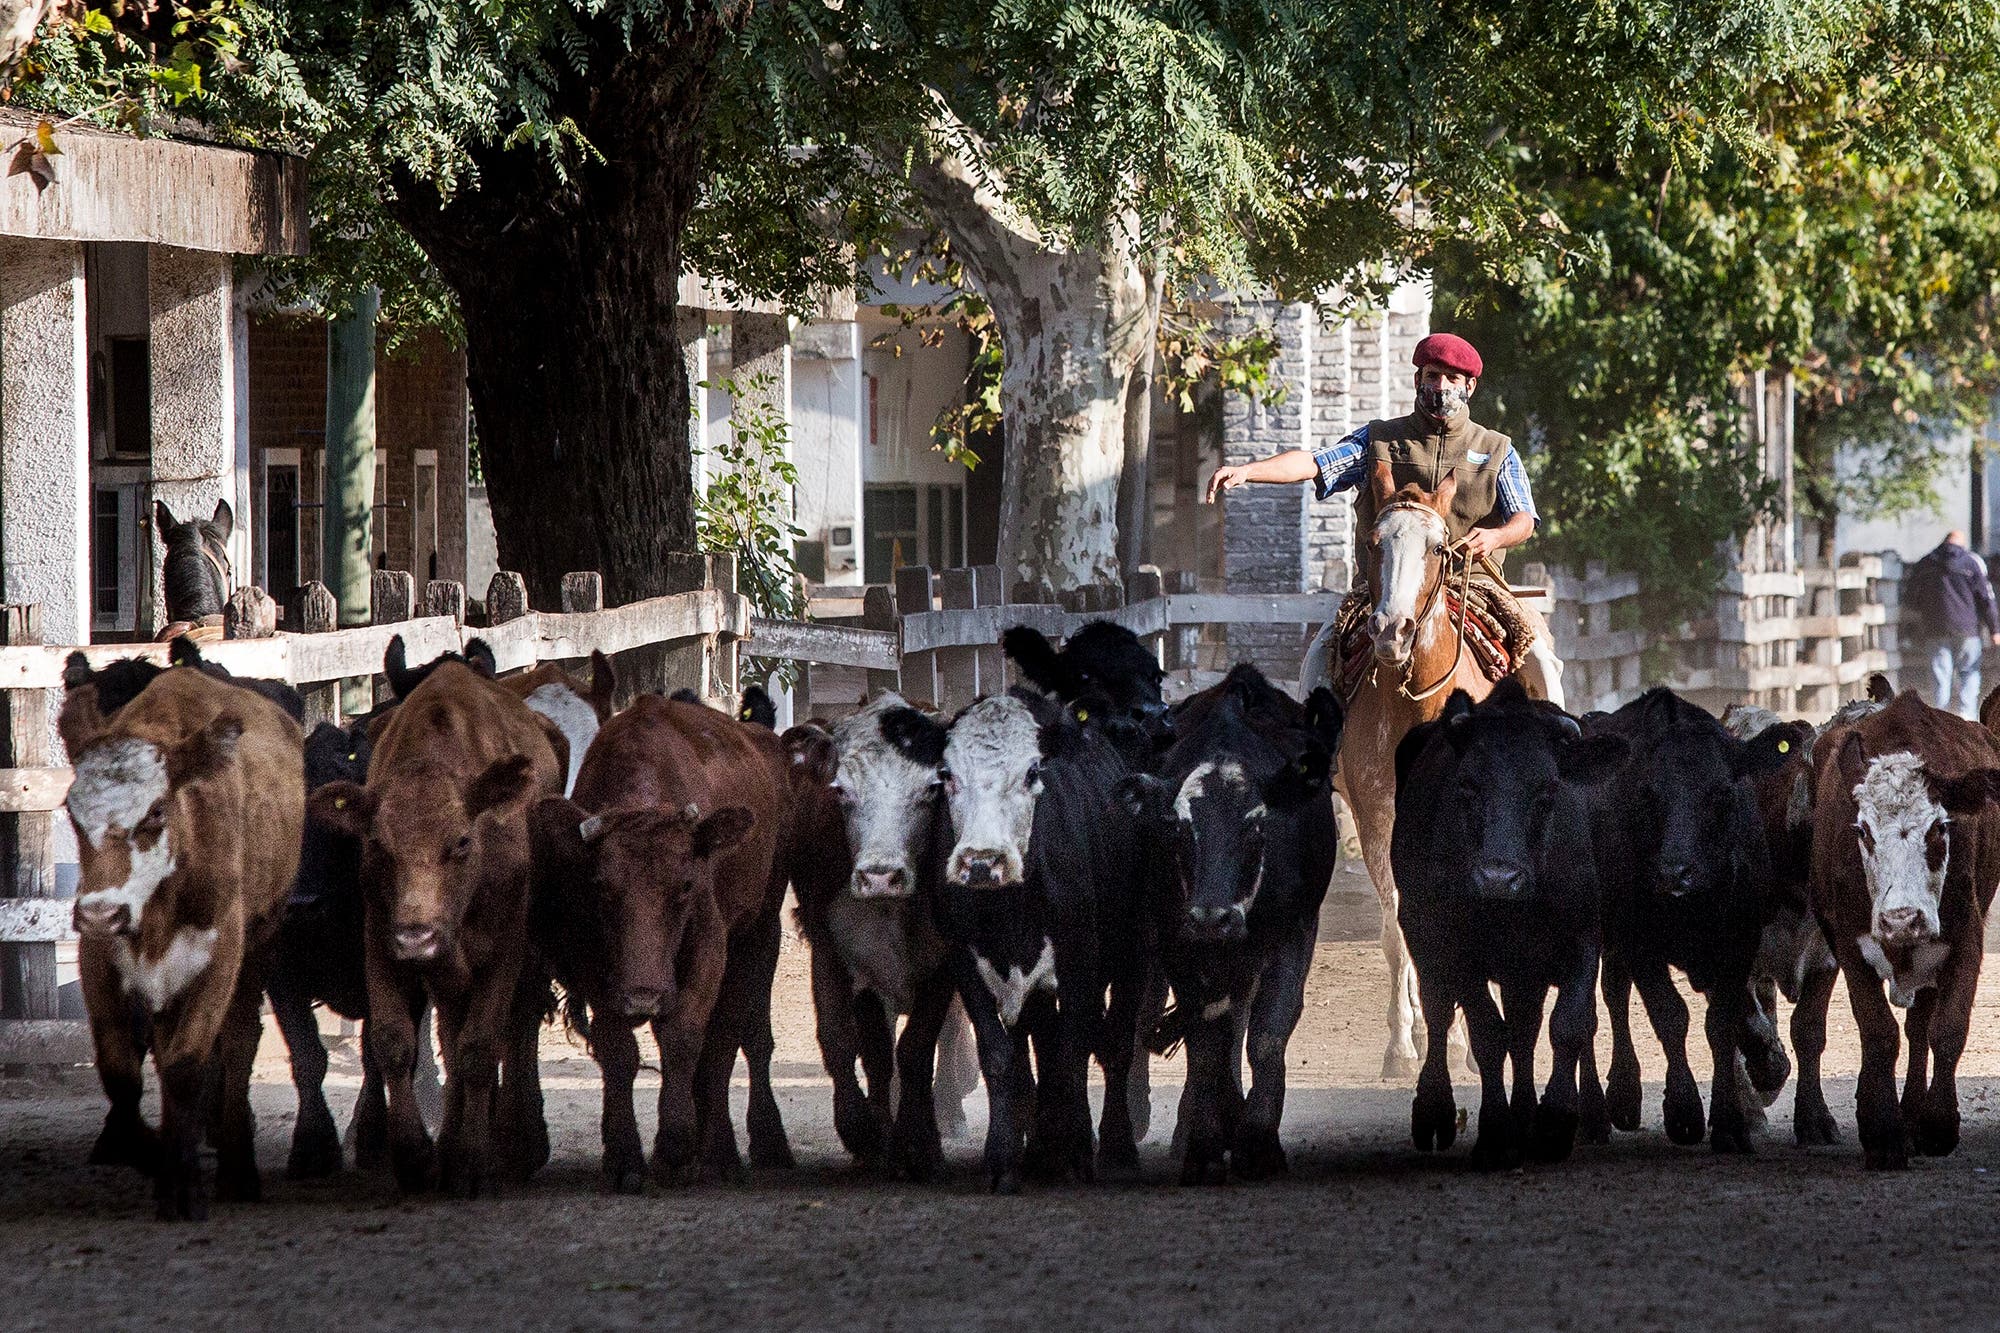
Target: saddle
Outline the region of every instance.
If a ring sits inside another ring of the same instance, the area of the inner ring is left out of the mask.
[[[1515,671],[1535,639],[1537,628],[1498,571],[1484,560],[1473,568],[1462,604],[1456,575],[1449,579],[1444,590],[1445,611],[1453,627],[1463,622],[1467,650],[1488,680],[1497,683]],[[1344,703],[1351,702],[1374,667],[1373,642],[1365,627],[1375,601],[1373,591],[1363,583],[1349,592],[1336,613],[1331,663],[1332,685]]]

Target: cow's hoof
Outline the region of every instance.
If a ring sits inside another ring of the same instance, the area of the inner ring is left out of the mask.
[[[1485,1124],[1486,1116],[1481,1116],[1481,1127],[1476,1135],[1470,1159],[1474,1168],[1483,1171],[1511,1170],[1520,1167],[1523,1161],[1521,1146],[1513,1134],[1509,1116],[1503,1111],[1496,1119],[1496,1123],[1490,1130]]]
[[[1286,1174],[1288,1170],[1288,1158],[1275,1129],[1246,1129],[1239,1132],[1230,1157],[1231,1168],[1239,1178],[1250,1181],[1262,1180]]]
[[[295,1128],[286,1167],[287,1177],[293,1180],[321,1179],[337,1174],[342,1167],[342,1150],[336,1127],[330,1115],[301,1120]]]
[[[621,1195],[635,1196],[644,1195],[646,1176],[644,1169],[627,1166],[613,1171],[607,1171],[607,1181],[613,1193]]]
[[[1457,1110],[1453,1099],[1447,1092],[1443,1097],[1427,1098],[1421,1092],[1412,1102],[1412,1141],[1417,1150],[1424,1152],[1449,1150],[1455,1142],[1457,1131]]]
[[[1227,1173],[1226,1162],[1220,1154],[1190,1150],[1184,1156],[1179,1181],[1182,1186],[1198,1186],[1210,1183],[1220,1184],[1226,1183]]]
[[[793,1170],[796,1166],[796,1160],[787,1138],[781,1133],[772,1138],[753,1140],[750,1150],[751,1167],[762,1170]]]
[[[516,1140],[511,1154],[510,1175],[518,1182],[525,1182],[547,1164],[551,1156],[551,1144],[544,1119],[539,1113],[528,1121]]]
[[[1900,1143],[1880,1146],[1864,1148],[1864,1167],[1870,1170],[1904,1170],[1909,1168],[1908,1150]]]
[[[836,1108],[835,1125],[837,1136],[850,1155],[858,1159],[869,1160],[881,1156],[884,1143],[884,1127],[879,1119],[865,1103],[858,1106],[850,1103],[845,1106]]]
[[[1601,1109],[1595,1113],[1582,1116],[1579,1120],[1576,1139],[1580,1145],[1605,1145],[1610,1143],[1612,1135],[1612,1124],[1608,1116]]]
[[[1141,1087],[1135,1083],[1128,1086],[1127,1107],[1134,1143],[1143,1143],[1149,1133],[1151,1117],[1150,1087]]]
[[[1421,1060],[1413,1048],[1405,1052],[1392,1047],[1385,1054],[1380,1078],[1385,1082],[1406,1083],[1417,1075],[1421,1067]]]
[[[1556,1163],[1566,1160],[1571,1154],[1577,1139],[1579,1120],[1577,1112],[1543,1107],[1539,1108],[1529,1137],[1528,1154],[1535,1162]]]
[[[157,1132],[143,1122],[116,1124],[108,1120],[94,1143],[87,1160],[90,1165],[131,1167],[150,1178],[159,1170],[160,1147]]]
[[[216,1199],[227,1202],[256,1203],[262,1200],[261,1175],[253,1162],[233,1167],[219,1164],[216,1175],[214,1191]]]
[[[408,1194],[424,1192],[430,1187],[435,1155],[429,1145],[424,1145],[421,1149],[391,1150],[392,1169],[399,1191]]]
[[[1010,1166],[990,1172],[990,1189],[993,1194],[1003,1196],[1011,1196],[1019,1194],[1022,1186],[1022,1174],[1018,1167]]]
[[[1816,1110],[1801,1110],[1794,1113],[1794,1138],[1799,1147],[1831,1146],[1839,1142],[1839,1125],[1830,1110],[1820,1108]]]
[[[1671,1088],[1663,1103],[1663,1110],[1666,1133],[1670,1141],[1681,1146],[1700,1145],[1706,1133],[1706,1118],[1698,1095],[1676,1095]]]
[[[1732,1154],[1749,1155],[1754,1153],[1754,1146],[1747,1124],[1726,1125],[1718,1124],[1711,1127],[1709,1138],[1712,1150],[1718,1154]]]
[[[1959,1112],[1955,1109],[1943,1112],[1925,1112],[1915,1119],[1913,1137],[1915,1150],[1919,1155],[1935,1157],[1946,1156],[1953,1152],[1959,1144],[1961,1118]]]
[[[1616,1066],[1610,1071],[1605,1088],[1605,1105],[1610,1124],[1617,1129],[1626,1132],[1635,1132],[1640,1128],[1642,1117],[1642,1092],[1637,1066]]]
[[[156,1190],[156,1216],[160,1221],[169,1222],[181,1221],[206,1222],[209,1217],[209,1201],[206,1189],[197,1180],[174,1186],[167,1186]]]

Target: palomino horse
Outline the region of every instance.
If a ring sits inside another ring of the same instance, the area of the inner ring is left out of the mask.
[[[167,625],[156,638],[161,642],[187,634],[196,638],[220,637],[223,612],[233,590],[233,572],[227,546],[233,532],[233,512],[227,502],[219,500],[210,519],[192,518],[184,522],[177,521],[165,503],[156,499],[154,509],[155,529],[163,546],[162,577]]]
[[[1367,584],[1378,597],[1367,627],[1373,640],[1374,666],[1349,704],[1335,785],[1355,817],[1365,863],[1381,904],[1381,941],[1390,976],[1389,1035],[1382,1078],[1402,1081],[1418,1071],[1427,1040],[1416,998],[1416,978],[1397,919],[1398,895],[1389,861],[1396,795],[1395,753],[1402,738],[1415,727],[1438,716],[1453,689],[1463,689],[1475,701],[1484,698],[1492,686],[1462,641],[1462,626],[1453,624],[1444,590],[1454,547],[1446,520],[1455,490],[1455,477],[1447,472],[1439,490],[1427,494],[1412,484],[1391,495],[1386,465],[1373,477],[1376,514],[1364,559]],[[1315,664],[1333,651],[1330,626],[1309,652],[1304,678],[1319,684],[1326,669]]]

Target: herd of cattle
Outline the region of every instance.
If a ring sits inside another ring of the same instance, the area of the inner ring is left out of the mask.
[[[147,1172],[163,1218],[204,1216],[203,1139],[213,1143],[217,1198],[259,1196],[248,1085],[267,995],[289,1046],[299,1100],[289,1172],[323,1176],[343,1166],[313,1004],[363,1020],[364,1083],[351,1130],[361,1169],[389,1168],[402,1188],[478,1195],[534,1173],[550,1156],[536,1058],[542,1026],[559,1017],[585,1040],[603,1075],[603,1173],[617,1191],[741,1170],[727,1090],[739,1051],[749,1065],[748,1151],[754,1166],[792,1163],[772,1080],[772,989],[789,885],[810,950],[813,1003],[841,1142],[864,1166],[923,1179],[942,1169],[941,1130],[983,1075],[990,1107],[983,1160],[990,1186],[1135,1170],[1147,1125],[1149,1055],[1186,1047],[1176,1141],[1183,1182],[1281,1173],[1286,1047],[1299,1018],[1338,840],[1330,793],[1343,709],[1325,688],[1299,703],[1248,666],[1168,709],[1156,660],[1124,629],[1097,622],[1057,649],[1032,630],[1009,630],[1003,645],[1029,683],[946,718],[888,693],[837,724],[774,729],[769,701],[754,689],[735,718],[686,697],[643,696],[615,713],[610,663],[595,657],[587,682],[552,666],[500,678],[482,645],[412,668],[395,640],[384,667],[391,698],[366,717],[302,735],[300,698],[284,684],[237,679],[181,643],[173,667],[71,660],[59,726],[76,772],[67,801],[83,859],[73,922],[108,1116],[90,1158]],[[1879,687],[1820,730],[1741,709],[1722,721],[1660,689],[1613,713],[1573,718],[1505,683],[1477,703],[1458,692],[1397,751],[1393,864],[1430,1041],[1411,1114],[1417,1148],[1447,1149],[1459,1131],[1446,1034],[1462,1013],[1483,1086],[1474,1162],[1552,1161],[1640,1122],[1640,1074],[1627,1014],[1634,986],[1667,1053],[1665,1127],[1674,1142],[1748,1152],[1750,1123],[1793,1073],[1772,1019],[1777,990],[1793,1001],[1797,1140],[1834,1141],[1818,1069],[1833,978],[1845,972],[1864,1043],[1857,1126],[1871,1167],[1952,1151],[1960,1125],[1955,1086],[2000,859],[2000,745],[1988,730]],[[1669,969],[1704,994],[1716,1075],[1706,1112],[1685,1055],[1688,1016]],[[662,1086],[650,1165],[633,1103],[641,1026],[657,1041]],[[417,1095],[434,1012],[446,1076],[435,1140]],[[1613,1021],[1614,1055],[1603,1083],[1592,1051],[1600,987]],[[140,1114],[142,1066],[150,1052],[162,1087],[159,1129]],[[1554,1070],[1538,1095],[1533,1064],[1549,990]],[[1900,1104],[1893,1085],[1900,1038],[1890,1002],[1908,1009],[1910,1072]],[[1094,1060],[1106,1085],[1097,1125],[1086,1092]]]

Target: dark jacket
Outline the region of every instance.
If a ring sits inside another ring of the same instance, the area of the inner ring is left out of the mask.
[[[2000,607],[1996,607],[1994,592],[1982,562],[1964,547],[1942,542],[1905,574],[1905,599],[1920,634],[1936,639],[1959,638],[2000,633]]]

